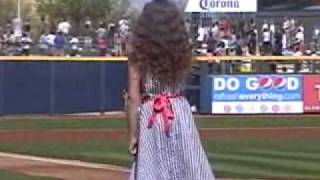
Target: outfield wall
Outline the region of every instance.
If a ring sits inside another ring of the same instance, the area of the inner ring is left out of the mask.
[[[21,62],[11,61],[0,61],[0,114],[5,115],[36,114],[60,114],[86,112],[97,112],[123,110],[123,106],[122,91],[126,88],[127,80],[127,63],[123,62],[35,62],[25,61]]]
[[[124,109],[123,91],[127,88],[127,61],[126,57],[114,58],[84,57],[80,58],[52,57],[35,56],[27,57],[0,57],[0,115],[55,114],[64,114],[94,112],[119,111]],[[220,61],[239,60],[267,61],[271,60],[284,61],[292,61],[309,60],[313,62],[320,61],[320,57],[274,57],[266,56],[260,57],[200,57],[196,58],[197,62],[196,71],[191,74],[192,79],[188,84],[186,92],[187,97],[192,105],[196,106],[199,112],[204,113],[227,114],[238,114],[265,113],[272,114],[271,110],[281,113],[316,113],[320,112],[320,75],[291,75],[298,79],[299,85],[299,89],[294,89],[294,94],[300,93],[299,97],[285,101],[282,109],[278,110],[281,105],[278,99],[274,99],[257,102],[261,112],[254,110],[244,110],[245,104],[251,103],[256,101],[250,97],[251,89],[240,87],[233,89],[232,85],[218,88],[222,96],[214,96],[213,78],[216,77],[229,81],[225,78],[235,78],[241,83],[246,83],[246,80],[257,76],[256,74],[246,75],[241,75],[233,74],[228,76],[224,75],[219,77],[219,75],[209,76],[209,70],[208,61]],[[265,84],[259,84],[259,90],[262,89],[266,91],[252,91],[262,97],[266,93],[273,95],[282,96],[290,92],[287,85],[287,75],[278,75],[273,78],[271,74],[266,75],[260,74],[266,79]],[[231,93],[236,94],[235,99],[223,99],[223,94]],[[248,101],[241,101],[240,97],[248,96]],[[291,105],[290,101],[294,102],[297,105]],[[274,78],[277,82],[273,82]]]

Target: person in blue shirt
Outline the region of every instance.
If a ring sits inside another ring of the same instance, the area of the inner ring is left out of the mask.
[[[55,52],[55,54],[53,55],[58,56],[64,56],[64,51],[66,39],[65,40],[65,35],[60,31],[59,31],[56,36],[54,40]]]

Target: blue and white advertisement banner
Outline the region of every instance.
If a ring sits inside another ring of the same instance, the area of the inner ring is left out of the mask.
[[[303,76],[299,75],[229,75],[225,76],[212,76],[212,114],[272,114],[283,113],[287,114],[294,113],[303,113]]]
[[[257,0],[189,0],[186,7],[185,12],[257,12]]]

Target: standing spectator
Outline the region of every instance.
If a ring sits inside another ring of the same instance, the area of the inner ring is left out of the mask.
[[[121,56],[122,54],[122,41],[120,33],[116,33],[114,38],[115,46],[115,52],[116,56]]]
[[[313,38],[312,43],[311,41],[310,46],[311,54],[315,54],[320,50],[319,45],[319,40],[317,38]]]
[[[216,38],[216,40],[219,36],[219,23],[217,22],[215,23],[214,23],[211,29],[211,31],[213,38]]]
[[[188,33],[191,33],[191,23],[189,19],[187,19],[185,25]]]
[[[14,32],[15,31],[11,31],[8,37],[8,55],[15,55],[17,52],[17,38]]]
[[[282,39],[282,50],[285,51],[288,49],[288,39],[290,38],[287,37],[288,35],[285,30],[283,30]]]
[[[263,35],[262,33],[263,43],[263,51],[264,55],[269,54],[270,54],[271,44],[271,33],[269,29],[263,29]]]
[[[315,26],[313,32],[313,39],[318,39],[319,40],[320,35],[320,31],[319,27]]]
[[[227,18],[223,18],[220,22],[220,28],[219,28],[221,33],[221,37],[224,38],[228,37],[231,29],[231,27],[230,23]]]
[[[12,29],[14,33],[14,35],[16,39],[17,40],[18,40],[22,37],[23,31],[23,20],[22,22],[21,18],[17,17],[13,19],[12,24]]]
[[[295,40],[299,42],[299,43],[303,43],[304,41],[304,33],[302,29],[298,28],[297,32],[295,36]]]
[[[242,40],[241,39],[240,35],[238,35],[240,34],[236,35],[236,39],[233,45],[233,49],[234,49],[236,57],[237,56],[242,56],[244,52],[243,51],[243,44],[244,44]]]
[[[46,16],[42,16],[40,17],[39,32],[43,32],[41,33],[45,32],[49,32],[50,28],[49,30],[49,24],[46,18],[44,17]]]
[[[257,46],[257,33],[255,29],[251,30],[250,29],[248,40],[248,50],[251,55],[255,55],[256,54]]]
[[[48,55],[54,55],[55,47],[55,41],[56,35],[54,31],[51,31],[46,37],[46,42],[48,46]]]
[[[217,42],[215,38],[214,37],[212,32],[210,32],[208,37],[207,40],[206,44],[208,45],[207,52],[209,55],[213,55],[216,48],[216,44]]]
[[[257,26],[256,28],[256,23],[254,19],[252,19],[254,18],[250,19],[250,31],[255,30],[256,30]]]
[[[123,18],[123,19],[119,21],[119,31],[121,38],[121,56],[125,55],[126,44],[127,44],[130,27],[129,29],[129,22],[127,18]]]
[[[266,30],[264,29],[269,29],[269,25],[267,20],[265,20],[262,26],[262,31]]]
[[[29,36],[31,33],[31,24],[29,19],[25,20],[23,27],[23,30],[25,34],[26,32]]]
[[[106,28],[106,24],[104,22],[100,22],[99,25],[99,27],[96,32],[97,36],[97,37],[102,36],[106,36],[107,30]]]
[[[303,49],[304,43],[304,34],[303,29],[298,28],[297,32],[295,36],[295,41],[294,45],[296,46],[300,46],[298,47],[301,51]]]
[[[283,43],[282,45],[283,41],[282,43],[283,34],[280,29],[277,29],[274,37],[275,39],[275,45],[273,51],[273,55],[275,55],[279,56],[283,54],[282,52],[283,50]]]
[[[90,19],[87,19],[85,23],[84,32],[84,49],[87,50],[92,50],[93,40],[94,35],[94,31],[92,25],[92,23]]]
[[[39,48],[40,52],[42,55],[47,54],[49,47],[48,48],[48,43],[46,42],[47,34],[44,32],[42,32],[39,39]]]
[[[290,20],[287,18],[285,18],[283,22],[283,28],[285,31],[289,31],[288,30],[290,27]]]
[[[204,28],[200,26],[198,29],[197,44],[197,48],[200,48],[202,45],[205,39],[205,28]]]
[[[63,32],[58,32],[56,36],[55,37],[54,41],[55,49],[55,54],[53,55],[58,56],[64,56],[65,41],[65,37]]]
[[[68,36],[71,29],[71,25],[69,21],[67,19],[63,19],[63,21],[62,21],[58,24],[58,28],[57,31],[62,33],[67,36]]]
[[[276,27],[273,21],[270,21],[269,28],[271,35],[271,43],[272,49],[274,52],[275,46],[275,41]]]
[[[12,21],[11,20],[7,20],[6,25],[6,31],[7,33],[11,32],[13,28],[12,27]]]
[[[108,44],[109,47],[114,47],[115,43],[114,42],[114,38],[116,31],[116,25],[114,23],[110,23],[108,26],[108,30],[107,34]]]
[[[2,51],[5,51],[9,46],[9,36],[10,36],[8,32],[3,32],[5,33],[1,35],[2,39]]]
[[[98,35],[96,42],[97,40],[97,48],[99,53],[98,56],[102,56],[102,57],[106,56],[107,50],[107,41],[106,36],[100,35]]]
[[[0,55],[3,53],[4,47],[5,42],[4,39],[3,33],[1,27],[0,29]]]

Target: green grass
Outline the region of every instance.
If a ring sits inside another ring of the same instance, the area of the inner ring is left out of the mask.
[[[35,119],[20,118],[16,119],[0,119],[0,130],[24,130],[33,129],[37,130],[42,129],[52,129],[50,130],[59,129],[122,129],[127,127],[125,119],[82,119],[61,119],[57,118],[45,119]],[[197,120],[198,127],[203,128],[236,128],[259,127],[320,127],[320,117],[306,117],[302,116],[280,117],[258,117],[250,116],[246,117],[242,116],[239,117],[235,116],[229,117],[217,117],[198,119]]]
[[[5,171],[0,170],[0,179],[3,180],[54,180],[54,178],[41,177],[29,176],[15,173],[11,172]]]
[[[207,151],[209,159],[218,177],[239,178],[261,178],[312,179],[320,179],[320,144],[319,137],[312,138],[260,139],[256,138],[220,139],[213,138],[204,140],[204,144]],[[72,159],[93,162],[111,164],[130,167],[131,159],[127,152],[127,143],[125,139],[97,139],[93,141],[75,142],[49,141],[51,142],[1,142],[0,151],[48,157]],[[99,118],[95,119],[62,119],[56,118],[44,119],[20,118],[14,119],[0,119],[0,130],[39,130],[46,129],[51,130],[60,129],[121,129],[126,128],[126,123],[125,119],[103,119]],[[220,117],[197,119],[197,125],[201,128],[237,128],[260,127],[320,127],[320,117],[308,117],[300,116],[280,117],[281,116],[272,117],[238,116]],[[5,172],[0,172],[0,179],[11,179],[2,177]]]
[[[209,158],[214,170],[218,177],[239,178],[269,178],[306,179],[320,179],[320,146],[319,137],[305,139],[253,139],[239,139],[235,140],[223,139],[210,139],[203,142],[208,153]],[[0,147],[0,151],[28,154],[49,157],[74,159],[92,162],[105,163],[130,167],[131,159],[126,150],[126,139],[109,139],[97,140],[94,141],[65,143],[67,142],[46,142],[40,143],[16,142],[2,143]]]

